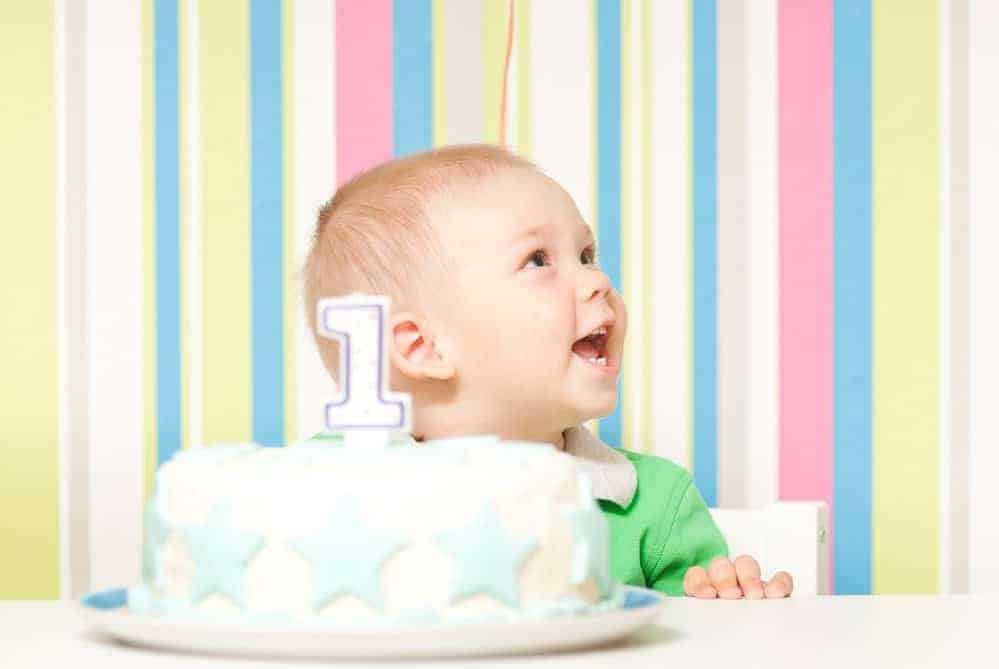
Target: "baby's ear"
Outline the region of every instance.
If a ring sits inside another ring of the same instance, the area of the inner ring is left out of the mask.
[[[390,322],[390,336],[389,345],[392,362],[404,375],[416,380],[430,379],[447,380],[455,377],[455,367],[446,354],[439,349],[435,342],[435,338],[425,319],[411,312],[400,312],[392,316]]]

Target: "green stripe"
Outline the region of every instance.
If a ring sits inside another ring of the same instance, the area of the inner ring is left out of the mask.
[[[643,452],[651,452],[653,448],[652,395],[652,380],[653,356],[651,319],[653,310],[652,239],[652,90],[653,83],[652,70],[652,23],[651,0],[641,0],[642,86],[643,93],[642,116],[642,212],[642,244],[643,328],[641,339],[643,366],[640,393],[640,410],[642,430],[641,443]]]
[[[507,31],[507,0],[482,0],[482,47],[483,69],[482,89],[483,101],[483,141],[487,143],[498,143],[500,135],[500,113]]]
[[[873,415],[874,419],[872,549],[874,593],[934,593],[938,591],[939,521],[939,272],[939,21],[937,0],[884,0],[873,4],[873,191],[874,213],[873,276]]]
[[[6,311],[0,321],[0,406],[2,410],[0,485],[4,502],[0,507],[0,598],[29,599],[56,598],[59,594],[59,435],[57,319],[56,208],[55,26],[52,2],[27,2],[6,4],[0,26],[0,41],[6,53],[0,60],[0,82],[5,97],[0,110],[0,180],[4,185],[4,217],[17,232],[0,245],[0,295]]]
[[[630,299],[634,293],[631,269],[632,224],[633,220],[632,189],[633,174],[632,159],[635,148],[632,139],[634,92],[632,76],[632,2],[621,2],[620,36],[621,90],[620,131],[621,135],[620,226],[621,283],[623,295]],[[626,342],[627,353],[623,362],[622,374],[621,411],[621,448],[633,449],[634,443],[632,424],[635,385],[634,372],[634,353],[640,342],[640,337],[633,332]]]
[[[200,4],[201,57],[200,62],[201,165],[202,173],[201,239],[202,319],[202,438],[205,443],[251,439],[250,259],[249,50],[248,4],[243,0],[219,0]]]
[[[296,232],[295,203],[295,99],[294,74],[294,0],[283,0],[283,47],[284,125],[283,129],[284,165],[283,179],[284,211],[283,219],[284,235],[284,309],[285,427],[284,431],[286,442],[297,441],[298,378],[297,359],[298,323],[298,285],[296,280],[298,239]]]
[[[149,497],[153,491],[157,461],[157,424],[156,409],[157,403],[156,324],[155,171],[155,145],[154,130],[155,126],[154,71],[154,0],[142,0],[142,104],[143,180],[143,354],[143,413],[145,498]]]

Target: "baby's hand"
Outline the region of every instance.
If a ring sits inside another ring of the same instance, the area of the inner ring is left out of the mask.
[[[686,595],[704,599],[713,599],[717,597],[724,599],[739,599],[782,598],[792,594],[793,582],[789,573],[782,571],[777,572],[770,581],[762,582],[759,564],[755,559],[747,555],[736,557],[734,563],[726,557],[717,557],[710,562],[707,570],[699,566],[689,567],[684,578],[684,591]]]

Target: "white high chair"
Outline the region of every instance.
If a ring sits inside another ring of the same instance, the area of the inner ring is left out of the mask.
[[[747,553],[757,559],[764,579],[771,577],[774,572],[781,570],[789,572],[794,580],[794,597],[828,594],[828,553],[826,540],[828,523],[827,504],[820,502],[780,502],[756,509],[718,508],[709,510],[728,542],[731,558]]]

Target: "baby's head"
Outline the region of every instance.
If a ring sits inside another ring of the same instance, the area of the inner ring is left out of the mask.
[[[306,310],[314,333],[317,300],[357,292],[387,295],[391,301],[389,344],[392,366],[391,389],[412,395],[414,434],[421,439],[488,433],[506,438],[561,443],[561,431],[590,419],[607,415],[614,409],[626,326],[625,306],[605,275],[595,264],[595,241],[568,193],[528,162],[494,146],[454,146],[384,163],[346,183],[320,211],[316,233],[304,270]],[[320,337],[316,338],[325,366],[335,378],[340,368],[336,342]]]

